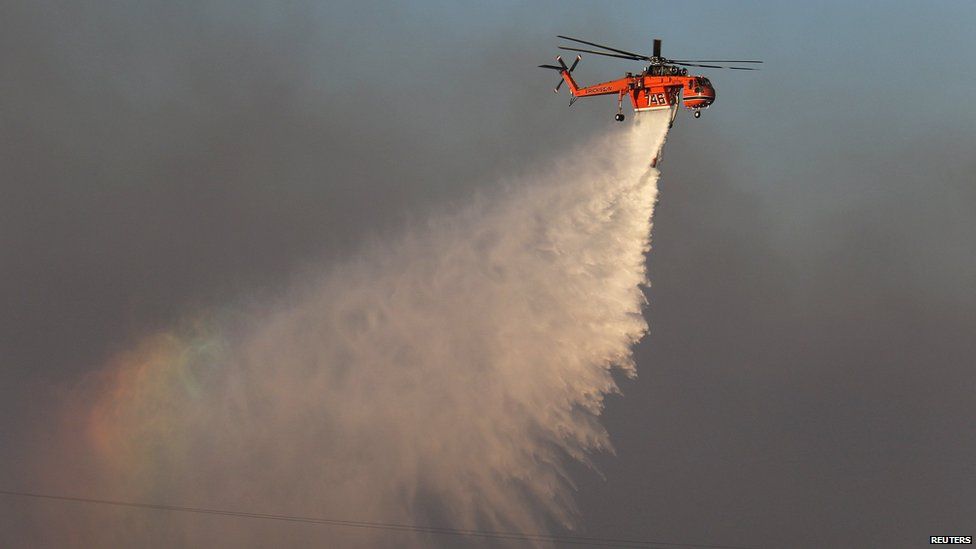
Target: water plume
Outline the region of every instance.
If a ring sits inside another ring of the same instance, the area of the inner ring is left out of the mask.
[[[567,464],[613,448],[598,419],[606,395],[617,390],[612,369],[635,376],[630,349],[648,330],[641,312],[658,171],[649,165],[664,143],[668,122],[666,113],[644,113],[628,128],[621,126],[526,176],[499,183],[498,188],[451,213],[437,216],[395,238],[366,246],[355,256],[305,277],[278,299],[233,316],[217,314],[170,333],[153,335],[120,356],[78,390],[71,412],[80,433],[72,453],[90,456],[95,469],[89,495],[260,512],[527,532],[573,527],[576,514]],[[266,545],[313,540],[344,546],[400,546],[458,542],[387,533],[351,532],[238,520],[113,510],[73,534],[84,545],[201,545],[220,539],[218,545]]]

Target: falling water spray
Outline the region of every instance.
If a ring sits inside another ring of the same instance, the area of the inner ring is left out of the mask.
[[[630,349],[648,330],[641,313],[658,170],[649,165],[665,142],[669,113],[642,113],[630,127],[619,127],[519,179],[500,183],[500,191],[388,241],[367,246],[355,256],[317,272],[273,302],[249,310],[232,322],[219,320],[149,337],[118,357],[79,389],[70,413],[81,427],[70,452],[94,464],[86,489],[106,497],[273,513],[539,533],[555,527],[573,528],[578,514],[567,464],[613,448],[599,420],[605,396],[618,390],[611,371],[636,375]],[[199,544],[217,539],[224,545],[267,545],[303,539],[330,540],[342,546],[428,545],[439,541],[380,532],[349,532],[207,517],[111,510],[70,534],[87,545]]]

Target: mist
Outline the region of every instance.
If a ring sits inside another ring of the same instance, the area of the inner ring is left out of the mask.
[[[636,375],[630,350],[648,329],[641,311],[658,170],[649,166],[663,144],[670,113],[646,113],[627,130],[602,136],[478,197],[454,212],[435,215],[389,241],[376,241],[347,260],[304,274],[272,303],[201,314],[170,330],[147,337],[73,390],[65,414],[67,454],[90,457],[90,470],[73,470],[70,477],[95,479],[91,485],[74,488],[130,501],[175,502],[257,512],[299,512],[332,518],[536,533],[575,527],[578,517],[568,460],[589,464],[592,452],[612,452],[612,444],[598,420],[605,395],[618,391],[611,370]],[[119,521],[125,511],[110,511],[101,519],[49,530],[45,543],[82,545],[192,544],[201,537],[194,518],[149,516]],[[264,524],[237,524],[221,538],[236,545],[268,545],[281,535]],[[402,546],[410,541],[384,534],[360,536],[361,546]],[[412,544],[425,547],[438,541],[417,537]]]

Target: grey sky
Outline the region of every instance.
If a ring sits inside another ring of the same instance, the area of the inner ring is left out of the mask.
[[[666,57],[764,58],[761,72],[710,71],[718,99],[699,121],[680,114],[665,150],[650,266],[650,334],[636,350],[640,379],[623,383],[624,397],[611,399],[604,418],[619,452],[598,459],[606,480],[581,472],[579,495],[587,535],[753,546],[920,546],[935,534],[972,535],[976,520],[974,331],[976,327],[976,115],[969,92],[976,88],[976,5],[970,2],[902,3],[514,3],[292,4],[272,6],[257,2],[154,2],[89,6],[54,2],[12,2],[0,7],[0,354],[0,482],[20,487],[19,468],[51,428],[51,405],[62,390],[140,336],[196,310],[270,293],[311,262],[332,261],[491,185],[501,177],[556,155],[584,136],[615,129],[613,99],[595,98],[566,109],[567,96],[551,94],[556,77],[534,67],[555,56],[559,33],[639,51],[661,36]],[[575,76],[583,83],[614,78],[634,65],[586,54]],[[0,531],[9,530],[17,502],[0,499]]]

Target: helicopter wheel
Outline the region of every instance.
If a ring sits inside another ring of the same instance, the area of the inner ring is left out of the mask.
[[[619,122],[620,122],[624,121],[625,117],[623,113],[617,113],[615,116],[615,120]]]
[[[700,111],[695,110],[694,116],[697,120],[698,117],[699,119],[701,115]]]

